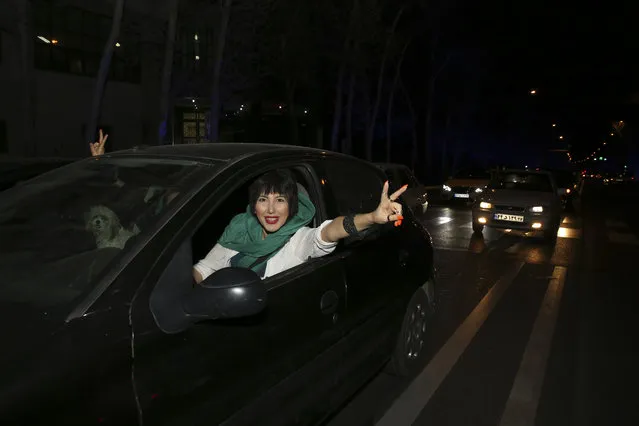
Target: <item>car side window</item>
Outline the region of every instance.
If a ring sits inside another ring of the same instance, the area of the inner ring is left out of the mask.
[[[344,160],[326,160],[323,165],[325,177],[323,186],[329,217],[334,217],[373,211],[378,206],[383,182],[381,175],[376,169],[357,162]]]

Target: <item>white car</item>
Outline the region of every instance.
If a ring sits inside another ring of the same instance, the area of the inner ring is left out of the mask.
[[[527,232],[541,232],[545,239],[554,240],[561,222],[561,214],[562,208],[559,190],[551,173],[542,171],[514,170],[504,170],[493,176],[487,188],[475,203],[473,207],[472,218],[473,231],[481,233],[485,226],[496,228],[517,230]]]

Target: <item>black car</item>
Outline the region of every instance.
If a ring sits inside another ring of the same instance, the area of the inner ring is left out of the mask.
[[[403,195],[403,199],[410,209],[414,213],[418,216],[423,214],[427,210],[428,204],[428,195],[426,187],[420,183],[411,170],[405,164],[387,163],[377,163],[376,165],[384,171],[388,178],[391,192],[398,189],[407,183],[408,188]]]
[[[406,211],[403,226],[380,225],[340,242],[334,252],[263,280],[249,269],[228,268],[217,271],[196,288],[192,276],[192,265],[209,251],[233,216],[247,208],[249,184],[259,175],[274,168],[288,168],[318,207],[313,226],[339,215],[373,210],[377,206],[385,175],[374,165],[343,155],[299,147],[251,144],[205,144],[157,147],[119,152],[75,162],[0,193],[0,313],[3,317],[0,383],[0,423],[9,425],[74,424],[157,425],[234,425],[317,424],[327,419],[389,360],[388,368],[401,375],[412,375],[423,365],[423,333],[435,301],[433,251],[427,231]]]
[[[0,159],[0,191],[10,188],[22,182],[49,171],[70,163],[74,161],[73,159],[59,158],[31,158],[27,159]]]

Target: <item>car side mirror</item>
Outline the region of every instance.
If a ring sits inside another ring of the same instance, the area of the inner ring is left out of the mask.
[[[186,315],[193,320],[198,320],[246,317],[260,313],[265,309],[267,302],[267,294],[266,289],[261,279],[254,271],[244,268],[228,267],[215,272],[192,290],[187,292],[182,299],[182,307]]]

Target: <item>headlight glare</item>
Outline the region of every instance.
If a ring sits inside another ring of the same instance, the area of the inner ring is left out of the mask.
[[[444,184],[443,186],[443,190],[446,191],[452,191],[452,190],[449,186]]]
[[[543,206],[535,206],[531,208],[531,211],[535,213],[542,213],[544,211]]]
[[[490,209],[492,208],[492,204],[487,202],[482,202],[484,201],[480,202],[480,208],[485,209]]]

